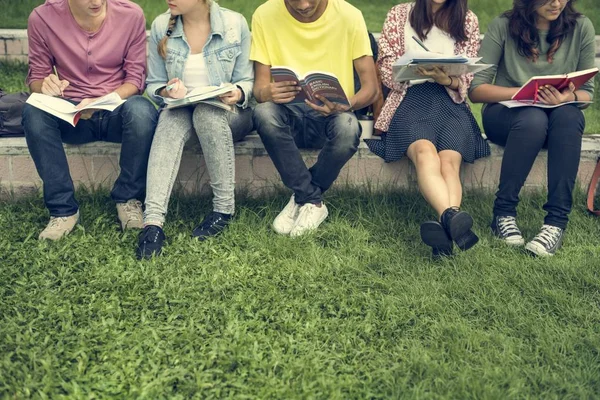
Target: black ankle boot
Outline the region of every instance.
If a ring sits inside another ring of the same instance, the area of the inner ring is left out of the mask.
[[[451,256],[453,253],[453,243],[447,234],[443,226],[438,221],[427,221],[421,224],[420,231],[421,237],[424,243],[432,248],[432,257],[437,260],[443,257]]]
[[[441,224],[450,238],[452,239],[461,250],[467,250],[474,246],[479,240],[477,236],[472,232],[473,220],[471,216],[457,207],[450,207],[444,211],[441,217]]]

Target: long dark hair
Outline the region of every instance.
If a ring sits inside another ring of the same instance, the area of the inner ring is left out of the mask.
[[[450,35],[456,42],[462,42],[468,39],[465,27],[465,20],[468,9],[467,4],[467,0],[447,0],[440,8],[437,12],[433,13],[432,9],[431,0],[416,0],[415,5],[410,14],[409,20],[411,25],[421,40],[425,40],[434,25]]]
[[[507,11],[502,15],[509,19],[509,33],[512,38],[517,44],[519,54],[535,62],[539,56],[540,39],[536,25],[537,14],[536,10],[546,4],[548,0],[514,0],[512,10]],[[574,30],[577,20],[582,15],[576,11],[573,3],[577,0],[571,0],[567,4],[556,20],[550,23],[550,29],[546,39],[550,46],[547,56],[547,60],[551,63],[554,55],[568,34]]]

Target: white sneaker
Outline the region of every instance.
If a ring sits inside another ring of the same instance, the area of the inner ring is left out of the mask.
[[[324,203],[319,207],[311,203],[306,203],[301,207],[295,224],[290,232],[290,236],[296,237],[317,229],[320,224],[328,217],[328,210]]]
[[[39,236],[39,240],[57,240],[69,234],[73,230],[75,226],[79,221],[79,210],[74,215],[63,217],[51,217],[49,222],[46,228],[41,232]]]
[[[273,222],[272,226],[275,231],[279,234],[285,235],[289,234],[294,226],[299,213],[300,207],[295,201],[295,197],[296,196],[292,195],[289,201],[282,211],[278,215]]]
[[[129,229],[143,229],[143,220],[142,203],[138,200],[134,199],[130,199],[125,203],[117,203],[116,205],[118,216],[121,226],[122,230]]]

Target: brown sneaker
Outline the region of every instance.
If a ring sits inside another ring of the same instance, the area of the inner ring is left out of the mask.
[[[49,222],[46,228],[41,232],[39,236],[39,240],[57,240],[69,234],[73,230],[75,226],[79,221],[79,210],[77,213],[73,215],[64,217],[51,217]]]
[[[125,203],[118,203],[116,204],[118,216],[121,226],[122,230],[129,229],[143,229],[143,222],[142,203],[138,200],[134,199],[130,199]]]

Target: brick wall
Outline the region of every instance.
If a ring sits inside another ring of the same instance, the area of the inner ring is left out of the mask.
[[[0,60],[16,60],[24,62],[27,62],[28,46],[27,35],[26,30],[10,29],[0,29]],[[600,35],[596,37],[596,57],[600,58]]]

